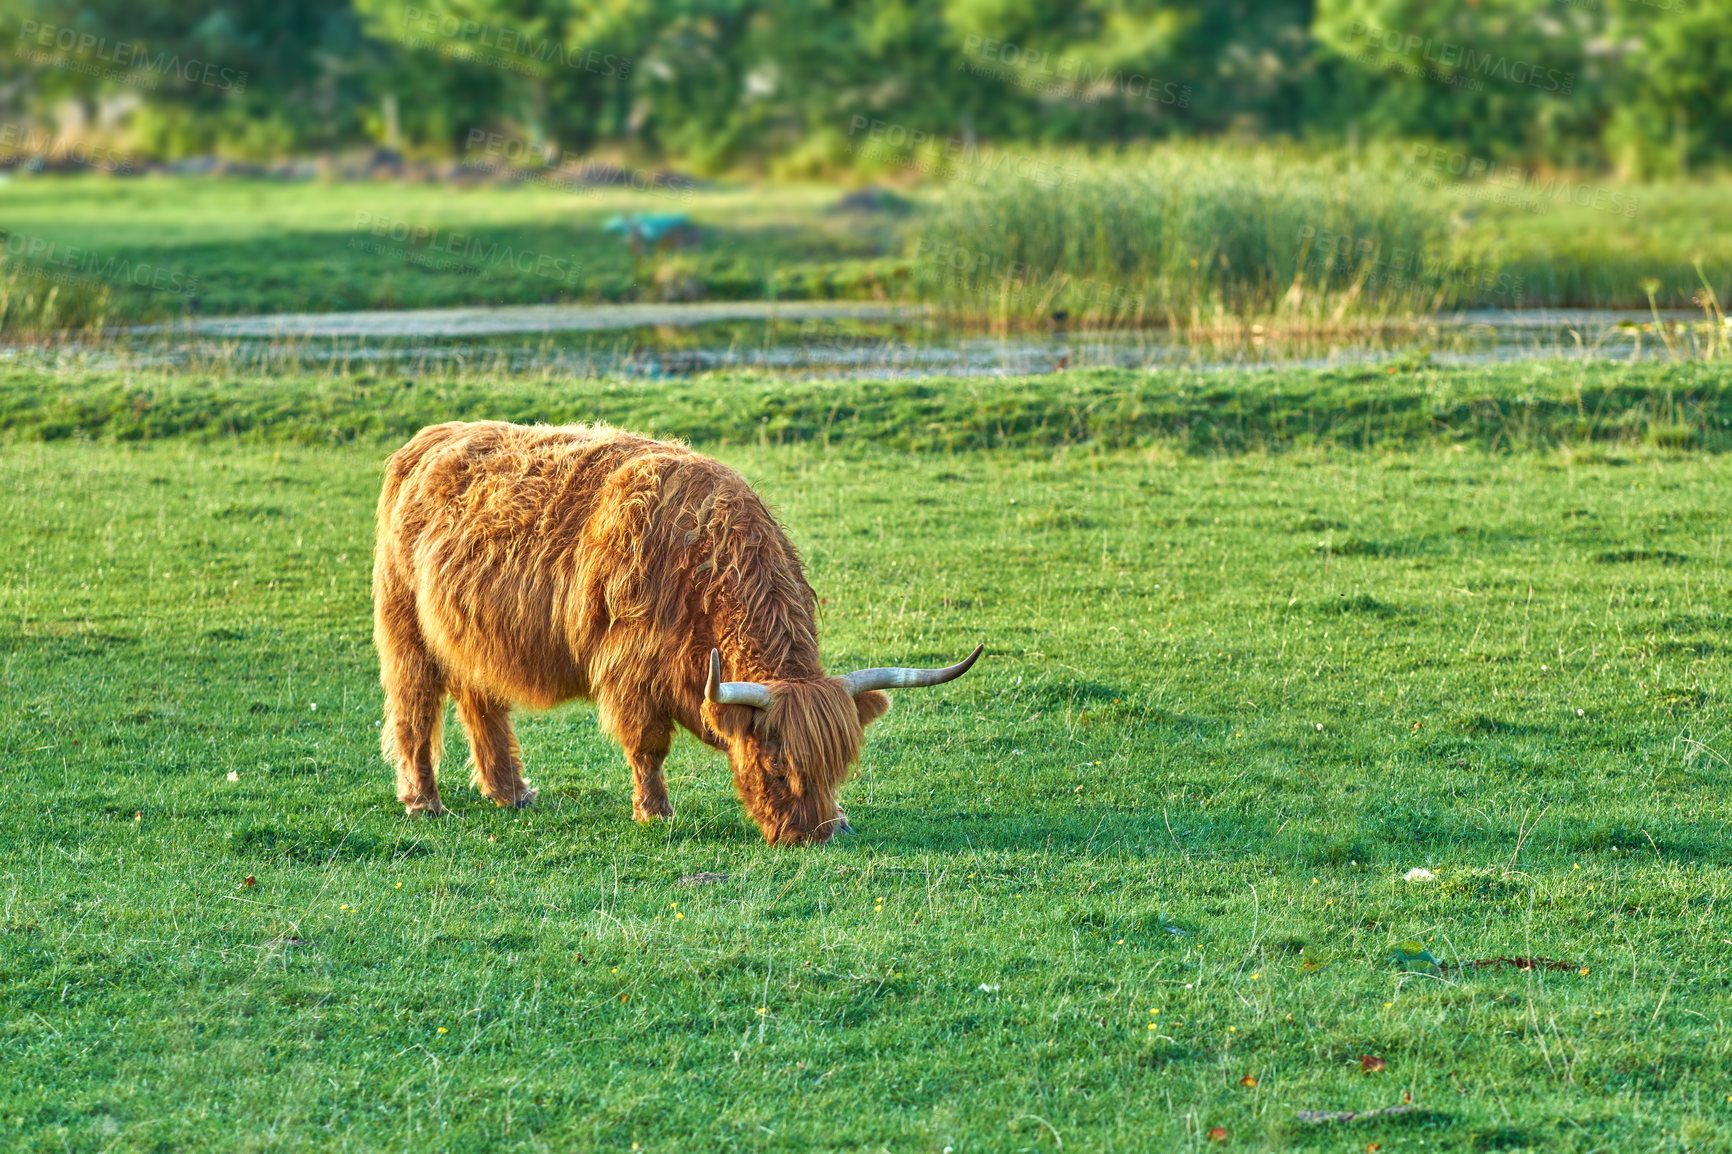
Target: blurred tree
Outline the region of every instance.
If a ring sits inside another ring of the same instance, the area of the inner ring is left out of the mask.
[[[1677,173],[1732,153],[1732,16],[1722,4],[1663,0],[1659,3],[1621,0],[1606,36],[1592,47],[1608,61],[1614,99],[1605,137],[1609,158],[1633,175]]]
[[[0,0],[0,102],[11,115],[87,128],[123,124],[152,153],[312,151],[401,139],[407,148],[439,153],[510,148],[513,157],[608,148],[677,157],[702,170],[764,164],[810,173],[859,163],[862,134],[928,141],[928,149],[997,142],[1108,144],[1180,134],[1280,135],[1331,140],[1399,137],[1454,141],[1468,155],[1587,164],[1614,161],[1642,173],[1702,165],[1732,151],[1732,44],[1717,0],[1472,0],[1441,6],[1418,0],[1078,0],[1065,6],[1025,0],[392,0]]]
[[[388,54],[364,36],[349,0],[298,0],[294,3],[233,3],[220,6],[188,0],[40,0],[31,4],[8,0],[0,5],[0,65],[8,75],[6,92],[15,110],[52,122],[71,116],[99,117],[103,108],[140,106],[130,119],[141,146],[153,152],[176,154],[217,148],[264,154],[292,148],[332,147],[358,136],[375,74],[388,65]]]
[[[616,0],[610,3],[580,4],[550,0],[441,0],[409,5],[399,0],[355,0],[368,33],[393,53],[393,85],[411,93],[399,102],[408,139],[461,151],[473,144],[509,149],[514,158],[526,147],[551,155],[589,149],[603,140],[625,134],[635,61],[657,16],[655,0]],[[493,139],[474,137],[476,132],[495,134]]]
[[[1459,142],[1465,150],[1484,159],[1551,154],[1555,159],[1578,162],[1593,158],[1606,97],[1603,75],[1587,67],[1587,44],[1604,31],[1604,14],[1544,0],[1471,0],[1464,4],[1437,5],[1421,0],[1319,0],[1313,32],[1336,83],[1307,110],[1313,123],[1344,127],[1356,123],[1369,136],[1414,136]]]

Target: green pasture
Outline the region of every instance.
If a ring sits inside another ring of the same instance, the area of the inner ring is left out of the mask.
[[[6,234],[5,326],[41,321],[43,292],[60,285],[59,309],[47,321],[81,326],[100,316],[109,324],[202,315],[644,299],[870,296],[892,272],[879,259],[898,250],[899,217],[832,212],[842,190],[821,186],[778,186],[770,196],[746,186],[656,192],[603,188],[562,189],[543,183],[462,187],[394,181],[337,183],[149,176],[129,180],[77,177],[20,177],[0,190],[0,227]],[[678,243],[634,257],[626,241],[602,227],[616,214],[687,214],[694,229]]]
[[[1494,370],[1243,374],[1209,388],[1181,374],[906,384],[801,384],[779,425],[763,382],[727,377],[648,385],[523,381],[208,381],[12,373],[0,393],[0,1147],[34,1150],[1185,1150],[1722,1150],[1732,1141],[1732,840],[1725,370],[1528,365]],[[744,471],[775,506],[809,565],[830,668],[952,660],[982,640],[988,656],[955,685],[897,694],[842,798],[857,833],[819,850],[769,850],[740,812],[722,759],[682,737],[667,766],[676,818],[646,829],[630,821],[630,773],[582,703],[517,721],[538,807],[499,811],[466,785],[460,734],[448,732],[444,821],[406,821],[379,753],[367,575],[379,464],[407,427],[454,415],[613,419],[684,436]],[[1084,417],[1112,405],[1149,416],[1122,436]],[[1373,1119],[1307,1121],[1305,1113],[1386,1109]]]
[[[1704,275],[1722,299],[1732,296],[1732,203],[1715,180],[1646,185],[1548,174],[1457,181],[1406,154],[1353,159],[1270,149],[1255,155],[1191,146],[1110,157],[1039,153],[1041,180],[983,174],[908,190],[900,211],[835,211],[845,189],[819,184],[712,184],[678,194],[528,183],[286,182],[243,178],[18,176],[0,188],[0,330],[34,334],[204,315],[620,300],[859,298],[925,302],[966,323],[1044,324],[1055,312],[1095,323],[1209,325],[1259,318],[1297,327],[1358,323],[1458,307],[1604,306],[1646,308],[1649,277],[1660,307],[1692,309]],[[686,213],[693,227],[668,246],[635,255],[603,225],[618,213]]]

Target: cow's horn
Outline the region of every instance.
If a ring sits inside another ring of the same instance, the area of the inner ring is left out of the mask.
[[[956,664],[941,669],[887,668],[864,669],[849,673],[841,678],[845,691],[851,696],[870,690],[935,686],[958,678],[971,668],[983,652],[984,645],[977,647],[968,657]]]
[[[760,709],[769,709],[773,700],[770,690],[764,685],[752,682],[722,682],[719,650],[712,649],[705,692],[707,700],[716,704],[731,705],[745,705]]]

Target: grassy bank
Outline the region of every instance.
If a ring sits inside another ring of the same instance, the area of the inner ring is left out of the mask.
[[[864,1149],[1201,1149],[1218,1126],[1230,1149],[1715,1149],[1732,1139],[1732,949],[1721,939],[1728,889],[1726,457],[1701,453],[1483,452],[1484,438],[1288,443],[1286,453],[1190,454],[1185,436],[1121,450],[1025,439],[1022,451],[903,452],[870,431],[779,446],[688,429],[755,480],[806,553],[832,667],[942,658],[988,642],[980,668],[944,690],[900,693],[843,797],[858,834],[820,851],[768,851],[741,816],[721,761],[682,739],[667,766],[678,817],[652,830],[631,823],[629,772],[585,705],[519,718],[537,809],[498,812],[462,784],[460,736],[448,735],[448,821],[405,822],[379,759],[367,589],[372,511],[386,430],[316,446],[312,387],[283,383],[281,421],[249,439],[190,431],[0,446],[0,670],[0,1021],[0,1136],[16,1149]],[[708,382],[634,387],[648,427],[674,426]],[[489,412],[482,395],[453,392],[389,412],[406,420]],[[1596,387],[1655,396],[1661,378],[1636,371]],[[1409,1110],[1360,1121],[1305,1122],[1302,1111]],[[1281,394],[1315,395],[1321,376],[1269,380]],[[524,388],[501,389],[490,415],[518,415]],[[212,407],[264,403],[206,389]],[[965,412],[948,439],[973,444]]]
[[[1048,449],[1074,445],[1127,447],[1167,441],[1197,453],[1278,450],[1310,445],[1358,448],[1459,444],[1502,450],[1587,444],[1723,451],[1732,446],[1732,369],[1721,363],[1621,366],[1590,362],[1447,368],[1415,363],[1347,369],[1223,372],[1102,370],[1010,379],[801,380],[723,373],[670,382],[506,377],[189,377],[163,372],[116,373],[15,370],[0,374],[0,437],[15,441],[75,439],[142,441],[170,437],[320,444],[400,442],[424,425],[447,419],[501,418],[525,422],[601,421],[708,444],[870,444],[899,450]]]

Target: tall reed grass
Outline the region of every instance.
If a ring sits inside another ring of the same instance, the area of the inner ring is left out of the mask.
[[[100,335],[111,305],[111,290],[108,285],[77,276],[61,276],[52,271],[5,259],[0,255],[0,334],[11,340],[38,342],[69,335],[89,336]]]
[[[1403,317],[1453,304],[1463,286],[1496,281],[1497,269],[1453,261],[1447,218],[1428,189],[1400,188],[1376,171],[1353,170],[1343,158],[1312,158],[1266,150],[1251,153],[1217,146],[1180,146],[1106,158],[1074,159],[1058,169],[1071,179],[1048,186],[1010,174],[953,190],[914,242],[918,290],[950,312],[1012,325],[1061,316],[1095,324],[1167,324],[1191,329],[1261,319],[1307,327],[1358,319]]]
[[[1453,178],[1429,145],[1319,155],[1286,148],[1186,144],[1094,157],[1060,153],[1037,164],[999,167],[988,180],[956,181],[915,234],[913,290],[953,317],[1013,327],[1062,317],[1090,324],[1165,325],[1233,335],[1268,327],[1295,333],[1407,323],[1424,315],[1459,308],[1583,307],[1706,310],[1732,292],[1732,212],[1722,184],[1715,180],[1634,186],[1597,177],[1499,167],[1489,176]]]
[[[1732,300],[1732,200],[1723,177],[1645,185],[1608,183],[1594,177],[1549,176],[1530,180],[1503,204],[1485,196],[1486,186],[1469,182],[1446,185],[1439,190],[1469,223],[1463,238],[1499,254],[1502,269],[1521,280],[1527,305],[1648,309],[1648,281],[1661,282],[1656,296],[1659,308],[1693,310],[1706,307],[1705,293]],[[1608,205],[1623,211],[1608,211],[1591,205]],[[1591,207],[1572,203],[1572,195]]]

